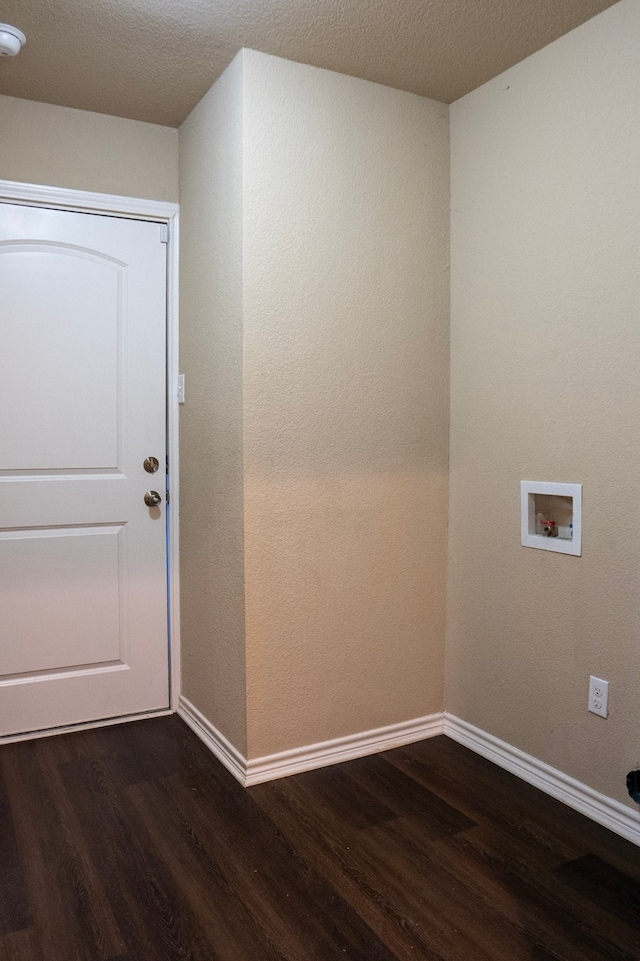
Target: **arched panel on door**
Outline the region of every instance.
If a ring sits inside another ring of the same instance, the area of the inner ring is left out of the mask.
[[[124,418],[123,371],[127,349],[124,310],[126,265],[112,258],[72,245],[26,241],[0,243],[0,284],[3,318],[0,324],[4,349],[0,355],[0,409],[4,412],[0,429],[0,470],[116,470],[122,467],[122,423]]]

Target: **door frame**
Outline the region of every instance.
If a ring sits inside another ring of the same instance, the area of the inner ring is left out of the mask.
[[[156,222],[167,226],[167,302],[166,319],[167,375],[166,391],[167,417],[168,486],[170,493],[168,525],[168,631],[169,709],[83,723],[42,731],[0,738],[0,744],[61,733],[173,713],[177,711],[181,687],[179,566],[179,418],[178,395],[179,351],[178,307],[179,221],[179,204],[71,189],[0,180],[0,203],[16,203],[22,205]]]

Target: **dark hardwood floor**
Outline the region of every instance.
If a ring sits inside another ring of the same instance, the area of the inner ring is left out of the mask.
[[[286,961],[640,961],[640,850],[444,737],[244,790],[177,717],[168,717],[0,747],[0,958],[4,961]]]

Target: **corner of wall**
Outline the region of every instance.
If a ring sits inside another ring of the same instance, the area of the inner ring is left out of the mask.
[[[238,55],[181,126],[181,367],[186,376],[188,400],[181,410],[181,537],[183,689],[184,697],[242,753],[246,753],[246,706],[243,457],[243,244],[242,199],[243,194],[242,55]]]

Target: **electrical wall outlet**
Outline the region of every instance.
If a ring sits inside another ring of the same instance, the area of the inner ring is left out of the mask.
[[[606,718],[608,714],[608,694],[609,682],[604,680],[590,675],[589,690],[589,699],[588,708],[589,712],[602,716]]]

